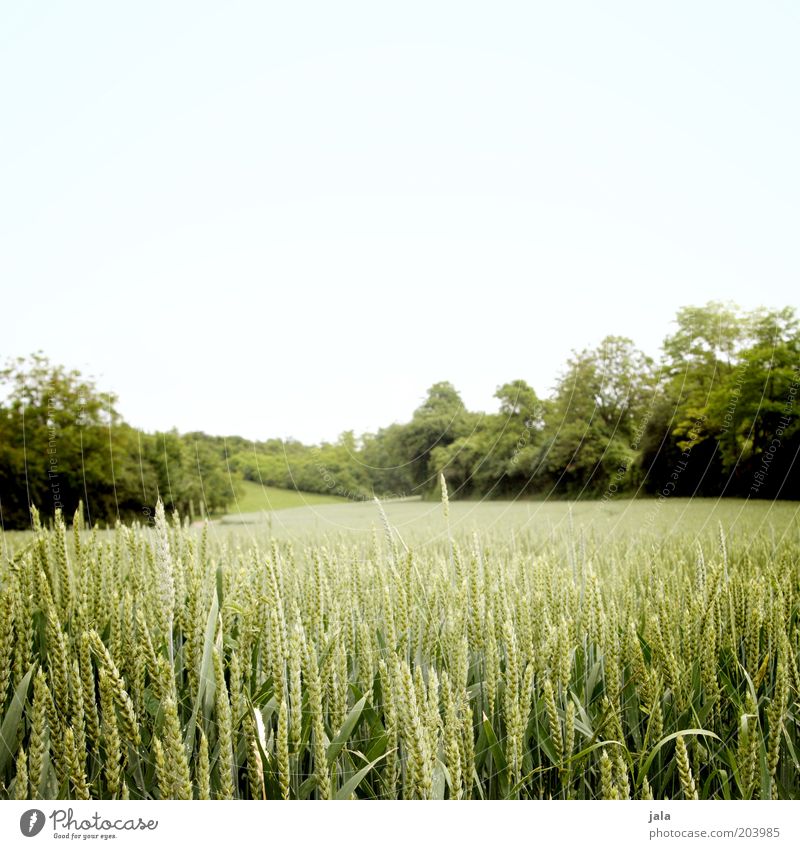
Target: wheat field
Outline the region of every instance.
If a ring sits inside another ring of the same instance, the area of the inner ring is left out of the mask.
[[[192,528],[158,506],[152,524],[84,529],[79,515],[69,528],[61,516],[46,529],[35,513],[32,531],[0,538],[0,797],[24,799],[368,799],[781,799],[798,797],[800,540],[794,507],[778,530],[761,522],[742,534],[718,521],[701,533],[637,534],[637,521],[596,543],[570,520],[542,535],[529,528],[463,527],[454,520],[445,494],[427,537],[399,531],[378,503],[371,506],[374,530],[280,539],[261,528],[223,534],[218,527]]]

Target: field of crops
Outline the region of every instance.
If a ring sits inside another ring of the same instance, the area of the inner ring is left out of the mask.
[[[800,676],[800,530],[796,505],[672,503],[657,512],[653,502],[580,505],[443,504],[321,506],[306,525],[292,517],[259,526],[190,528],[157,509],[154,524],[99,532],[58,521],[53,527],[0,536],[0,798],[178,798],[720,799],[797,798],[800,787]]]

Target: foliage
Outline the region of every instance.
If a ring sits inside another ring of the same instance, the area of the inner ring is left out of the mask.
[[[30,526],[30,504],[40,504],[44,515],[53,516],[56,508],[71,516],[83,501],[89,522],[112,522],[119,518],[147,515],[148,507],[160,495],[168,506],[189,514],[220,511],[232,498],[231,485],[224,466],[224,458],[216,446],[203,434],[180,436],[177,432],[144,434],[124,423],[116,410],[116,396],[99,391],[93,382],[38,355],[12,361],[0,374],[0,383],[6,383],[7,396],[0,408],[0,506],[5,527]]]

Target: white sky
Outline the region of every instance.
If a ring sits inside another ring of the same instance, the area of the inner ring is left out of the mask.
[[[655,355],[678,306],[729,298],[747,307],[797,305],[800,264],[800,7],[793,3],[408,2],[72,3],[2,4],[0,24],[0,357],[42,350],[54,360],[94,375],[120,397],[119,411],[136,427],[319,440],[407,419],[435,380],[452,380],[472,409],[492,409],[495,386],[520,376],[545,395],[571,349],[594,345],[607,333],[627,335]]]

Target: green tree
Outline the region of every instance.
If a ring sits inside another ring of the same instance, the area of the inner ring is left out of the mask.
[[[730,494],[776,497],[785,477],[780,469],[770,470],[763,483],[754,480],[765,454],[772,448],[776,456],[784,458],[784,463],[777,461],[776,466],[790,466],[795,454],[799,425],[796,413],[797,382],[800,377],[800,336],[797,319],[792,309],[775,311],[760,310],[751,315],[749,321],[749,346],[738,352],[736,365],[710,394],[707,409],[708,428],[716,437],[723,471],[727,477],[724,484]]]
[[[436,482],[436,471],[429,465],[434,448],[446,446],[470,432],[478,417],[468,413],[458,392],[449,382],[441,382],[433,385],[428,391],[424,402],[416,409],[410,422],[395,431],[393,435],[396,440],[396,457],[402,457],[406,465],[406,475],[413,491],[421,492],[434,486]]]
[[[0,506],[5,527],[24,527],[30,523],[30,505],[36,505],[45,520],[59,507],[70,519],[82,500],[87,520],[94,522],[136,517],[145,520],[160,494],[168,506],[188,515],[194,505],[205,504],[210,511],[222,510],[232,498],[231,484],[224,461],[223,441],[199,433],[186,438],[174,433],[159,435],[144,434],[125,423],[115,408],[116,395],[99,391],[92,380],[52,362],[39,353],[27,358],[13,359],[0,373],[0,382],[5,388],[5,396],[0,408]]]
[[[631,340],[623,337],[609,336],[597,348],[573,354],[558,383],[553,401],[549,408],[544,436],[546,441],[546,463],[552,486],[572,494],[590,493],[599,494],[613,484],[616,492],[629,488],[636,480],[637,430],[655,390],[656,380],[652,360],[636,349]]]
[[[112,393],[100,393],[92,380],[83,378],[78,371],[51,364],[41,353],[26,358],[13,359],[0,373],[0,382],[5,388],[5,399],[0,409],[0,492],[4,522],[11,527],[26,526],[30,521],[30,504],[36,504],[45,518],[58,507],[71,517],[82,498],[88,509],[96,508],[99,518],[109,519],[116,511],[113,507],[114,490],[109,468],[114,445],[113,432],[121,420],[114,406],[116,398]],[[101,491],[94,489],[102,483]]]
[[[500,403],[498,413],[479,417],[471,431],[448,446],[435,449],[433,456],[436,468],[446,474],[455,494],[478,494],[486,496],[512,495],[517,496],[530,489],[535,472],[532,461],[539,448],[544,409],[534,390],[523,380],[517,379],[497,387],[495,394]]]

